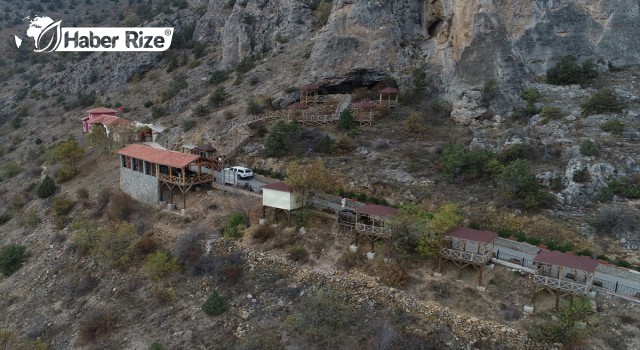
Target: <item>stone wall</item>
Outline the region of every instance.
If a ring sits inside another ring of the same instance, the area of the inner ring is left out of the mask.
[[[151,204],[157,204],[159,200],[159,184],[157,178],[143,173],[126,168],[120,167],[120,187],[122,191],[137,200]]]
[[[343,293],[345,298],[354,302],[360,302],[364,300],[371,300],[400,308],[430,322],[447,325],[455,335],[467,340],[471,343],[481,339],[500,344],[510,349],[525,350],[549,349],[549,345],[536,343],[529,338],[525,330],[498,322],[483,320],[470,315],[458,314],[449,308],[434,302],[417,299],[400,290],[379,283],[376,278],[365,274],[345,272],[339,270],[329,269],[322,270],[309,268],[292,261],[283,256],[279,256],[271,253],[254,251],[245,247],[240,247],[227,240],[217,240],[212,244],[213,253],[226,254],[235,250],[242,250],[245,254],[245,262],[249,269],[260,268],[285,270],[287,275],[305,285],[320,285],[327,286]]]

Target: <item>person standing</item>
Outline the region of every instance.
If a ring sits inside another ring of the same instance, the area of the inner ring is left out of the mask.
[[[346,205],[347,199],[343,197],[341,200],[341,204],[342,210],[344,210]]]

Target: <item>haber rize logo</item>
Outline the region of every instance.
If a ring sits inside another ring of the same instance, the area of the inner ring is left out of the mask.
[[[111,27],[61,27],[61,21],[55,21],[49,17],[39,16],[32,19],[26,18],[30,20],[26,35],[34,40],[34,52],[75,51],[164,51],[170,47],[174,31],[172,27],[145,27],[133,28]],[[17,34],[15,38],[16,45],[19,49],[23,41]]]

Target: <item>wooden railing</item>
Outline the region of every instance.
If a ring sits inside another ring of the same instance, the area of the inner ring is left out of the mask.
[[[586,285],[575,282],[575,281],[556,278],[540,275],[534,275],[534,283],[542,285],[554,289],[568,292],[578,294],[587,294],[588,292]]]
[[[356,223],[355,227],[357,231],[365,234],[371,236],[382,238],[390,238],[392,232],[390,228],[388,228],[377,226],[369,225],[361,223]]]
[[[174,184],[183,185],[190,185],[204,183],[213,181],[213,175],[209,174],[203,174],[191,176],[184,178],[180,176],[176,176],[164,174],[159,174],[159,180],[162,181]]]
[[[493,252],[489,251],[483,254],[480,254],[458,250],[446,248],[442,248],[442,257],[446,259],[466,262],[474,264],[485,264],[490,261],[493,256]]]

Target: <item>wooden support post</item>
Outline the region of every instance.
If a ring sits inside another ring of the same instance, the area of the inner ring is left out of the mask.
[[[182,180],[182,185],[184,186],[186,183],[186,173],[185,168],[187,167],[183,167],[181,168]]]
[[[266,206],[263,205],[262,208],[262,218],[266,220]]]
[[[485,265],[481,265],[479,268],[479,285],[482,285],[483,274],[484,266]]]
[[[371,252],[374,252],[375,250],[375,240],[372,238],[370,238],[371,248]]]

